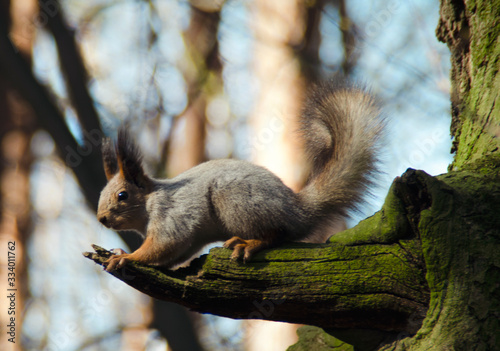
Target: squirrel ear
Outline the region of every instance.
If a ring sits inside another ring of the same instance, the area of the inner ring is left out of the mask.
[[[118,172],[118,165],[116,153],[114,146],[110,138],[103,138],[101,146],[101,149],[105,174],[108,181]]]
[[[132,139],[125,126],[118,130],[117,151],[118,170],[126,180],[142,188],[145,188],[149,180],[142,166],[142,155],[139,149]]]

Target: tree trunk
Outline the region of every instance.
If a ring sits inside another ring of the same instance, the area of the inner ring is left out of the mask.
[[[31,230],[30,211],[30,170],[33,159],[30,147],[31,138],[37,126],[35,115],[31,107],[15,90],[11,84],[0,71],[0,246],[1,250],[0,259],[1,272],[0,277],[0,285],[2,293],[0,300],[0,320],[1,328],[0,349],[8,351],[22,349],[21,334],[25,302],[28,294],[26,244]],[[37,4],[33,1],[17,2],[1,1],[0,6],[0,25],[4,31],[9,33],[10,39],[16,42],[20,56],[27,61],[31,61],[34,30],[26,22],[26,18],[33,18],[37,11]]]
[[[500,88],[500,77],[497,72],[500,64],[500,44],[498,40],[500,36],[500,1],[481,1],[473,3],[466,3],[456,0],[443,0],[441,4],[440,19],[436,32],[438,39],[446,43],[451,51],[451,86],[452,120],[451,130],[454,140],[452,152],[457,152],[452,167],[454,169],[466,169],[467,164],[486,156],[497,156],[500,144],[500,104],[495,103],[498,99]]]
[[[253,149],[250,156],[253,162],[265,167],[280,177],[286,185],[295,190],[301,189],[304,179],[302,172],[303,154],[301,145],[297,137],[298,123],[298,114],[304,95],[304,87],[306,83],[301,71],[301,66],[294,49],[303,43],[306,28],[305,23],[306,7],[304,1],[299,0],[284,2],[271,2],[264,0],[260,0],[255,3],[253,10],[254,35],[258,39],[255,43],[255,60],[253,70],[259,84],[259,93],[256,99],[254,110],[249,118],[249,123],[254,131]]]
[[[298,118],[300,102],[303,98],[305,81],[301,64],[296,49],[304,42],[307,26],[307,6],[303,0],[297,0],[284,2],[276,1],[259,0],[254,2],[251,11],[251,20],[255,42],[255,50],[251,69],[259,88],[253,106],[253,111],[247,119],[252,131],[252,148],[250,158],[253,162],[270,170],[280,178],[287,186],[296,191],[300,189],[303,183],[303,161],[302,148],[295,132],[299,129]],[[245,321],[244,326],[245,331],[244,348],[248,351],[268,351],[285,350],[288,346],[297,342],[296,330],[298,326],[291,324],[282,324],[258,321]]]

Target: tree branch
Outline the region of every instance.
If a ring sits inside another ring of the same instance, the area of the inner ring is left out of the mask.
[[[57,47],[60,65],[63,74],[70,99],[84,130],[89,131],[97,131],[102,134],[101,126],[97,112],[94,106],[94,102],[90,95],[87,87],[88,81],[88,76],[86,68],[78,46],[75,39],[74,30],[68,27],[63,17],[60,1],[52,0],[41,0],[40,4],[42,8],[49,7],[53,7],[52,15],[47,16],[47,26],[54,38]],[[100,148],[96,148],[97,153]]]
[[[422,273],[406,258],[407,252],[415,249],[414,243],[406,242],[406,244],[353,246],[349,247],[337,244],[293,244],[256,256],[250,263],[244,264],[231,261],[229,250],[220,248],[212,249],[210,255],[196,259],[189,267],[171,271],[131,264],[113,275],[136,289],[158,299],[175,302],[199,312],[216,314],[222,316],[241,319],[262,319],[315,325],[327,329],[375,329],[385,331],[401,331],[406,329],[406,320],[416,312],[422,314],[428,301],[428,295],[424,287],[417,283],[422,281]],[[85,253],[86,257],[101,265],[112,253],[94,245],[95,253]]]
[[[40,84],[34,76],[31,68],[12,43],[5,28],[0,27],[0,71],[31,105],[36,113],[38,122],[42,128],[48,131],[56,143],[62,158],[74,172],[85,196],[92,208],[97,208],[99,193],[105,183],[105,179],[101,164],[99,152],[94,152],[98,145],[88,145],[81,147],[76,141],[66,125],[64,117],[52,100],[50,95],[46,88]]]

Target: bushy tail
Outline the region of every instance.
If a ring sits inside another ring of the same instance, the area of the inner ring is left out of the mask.
[[[320,84],[312,92],[307,101],[301,119],[302,130],[305,141],[306,152],[311,161],[311,174],[306,185],[299,195],[308,211],[312,225],[320,224],[325,220],[348,216],[350,211],[357,209],[373,180],[373,175],[377,172],[376,167],[382,135],[385,125],[385,121],[375,98],[368,93],[364,87],[350,83],[345,80],[337,78]]]

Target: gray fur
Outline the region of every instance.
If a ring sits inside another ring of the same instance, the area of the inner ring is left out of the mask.
[[[264,168],[244,161],[230,160],[216,160],[203,163],[172,179],[159,180],[150,178],[143,173],[138,150],[129,138],[119,138],[118,153],[118,164],[133,171],[120,170],[109,182],[101,194],[98,216],[103,224],[116,229],[134,229],[146,237],[151,237],[165,255],[153,263],[171,266],[187,260],[208,243],[225,240],[237,235],[243,239],[257,239],[267,241],[273,246],[285,241],[298,241],[303,240],[324,228],[329,220],[345,216],[358,205],[371,182],[371,176],[376,172],[377,148],[384,125],[376,101],[362,88],[339,80],[321,84],[310,97],[301,119],[306,148],[312,164],[309,181],[301,192],[295,193],[275,175]],[[123,191],[129,192],[129,199],[122,201],[117,200],[117,194]]]

